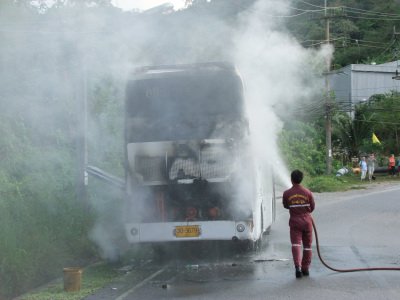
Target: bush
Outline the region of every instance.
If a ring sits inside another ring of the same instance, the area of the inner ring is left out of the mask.
[[[25,129],[21,123],[3,119],[2,130],[10,126],[13,130],[5,131],[6,139],[0,141],[3,150],[3,158],[0,163],[0,299],[8,299],[25,291],[60,276],[60,270],[67,265],[84,261],[89,259],[95,255],[94,247],[88,239],[88,231],[93,222],[93,216],[86,209],[85,205],[77,200],[75,185],[75,173],[74,148],[68,144],[48,146],[44,143],[38,144],[33,143],[33,133]]]
[[[330,176],[326,175],[324,176],[320,176],[308,178],[309,179],[305,178],[304,183],[304,185],[308,187],[311,191],[316,192],[330,192],[341,191],[349,189],[352,184],[353,186],[353,181],[347,181],[343,179],[345,178],[349,178],[349,176],[343,177],[338,177],[330,175]]]
[[[325,160],[324,139],[320,132],[315,128],[318,126],[314,126],[301,122],[292,122],[288,127],[283,130],[280,136],[279,145],[285,160],[290,170],[299,169],[311,176],[317,176],[323,174],[325,171],[326,165]]]

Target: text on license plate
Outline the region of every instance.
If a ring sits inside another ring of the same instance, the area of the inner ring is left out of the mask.
[[[189,225],[185,226],[175,226],[174,233],[174,234],[177,238],[194,237],[199,237],[201,233],[201,230],[200,225]]]

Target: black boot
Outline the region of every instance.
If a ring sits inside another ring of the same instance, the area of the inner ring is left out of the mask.
[[[295,270],[295,274],[296,278],[301,278],[303,274],[302,273],[299,267],[296,267]]]
[[[309,276],[309,270],[308,269],[306,270],[302,270],[302,275],[305,276]]]

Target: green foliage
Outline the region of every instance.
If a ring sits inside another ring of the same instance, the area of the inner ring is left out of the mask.
[[[26,294],[20,300],[80,300],[92,294],[97,290],[103,287],[114,279],[122,274],[116,270],[115,265],[109,264],[96,264],[84,269],[81,278],[81,287],[80,291],[72,292],[66,292],[63,288],[63,282],[58,280],[58,281],[50,284],[44,288],[38,291]],[[60,269],[60,276],[62,276],[62,269]]]
[[[377,144],[372,143],[372,136],[371,136],[363,139],[360,145],[359,150],[359,154],[362,155],[366,155],[370,153],[383,153],[385,152],[383,148],[382,144]]]
[[[353,141],[356,146],[355,149],[358,149],[358,153],[362,153],[377,152],[386,155],[393,153],[397,154],[400,153],[400,145],[399,136],[400,122],[398,121],[400,117],[400,94],[396,92],[392,92],[385,95],[375,95],[366,103],[360,104],[356,107],[355,116],[352,124],[351,124],[354,130],[354,137]],[[375,133],[382,144],[372,144],[372,133]]]
[[[333,130],[332,138],[334,147],[335,145],[334,153],[343,153],[346,157],[345,161],[349,161],[354,156],[359,156],[361,150],[369,154],[371,149],[377,149],[372,144],[372,132],[370,120],[366,119],[368,117],[356,111],[354,120],[351,116],[337,111],[332,118]],[[366,140],[367,136],[370,138]]]
[[[396,154],[400,153],[400,143],[399,136],[400,122],[398,121],[400,117],[400,94],[396,92],[392,92],[387,94],[375,95],[367,102],[358,104],[355,108],[354,119],[346,114],[338,112],[332,117],[333,129],[332,139],[335,147],[334,152],[344,153],[346,157],[346,161],[349,161],[351,157],[363,155],[373,152],[378,154],[386,156],[392,153]],[[372,143],[372,134],[375,133],[382,144]]]
[[[399,93],[393,92],[385,95],[376,95],[369,101],[356,106],[355,117],[353,118],[346,114],[338,112],[334,114],[332,118],[333,130],[332,137],[333,153],[334,157],[333,166],[334,171],[343,166],[350,165],[352,156],[359,157],[374,152],[376,155],[379,166],[387,166],[387,156],[392,153],[396,155],[400,153],[399,142],[400,97]],[[317,122],[310,124],[301,122],[289,121],[286,125],[280,138],[280,144],[282,152],[290,169],[298,168],[303,170],[312,177],[323,174],[325,169],[325,158],[324,154],[325,132],[323,127]],[[330,188],[318,188],[325,185],[324,179],[317,178],[311,185],[317,190],[330,190]],[[376,144],[372,143],[372,133],[376,133],[382,144]],[[332,183],[332,187],[339,186]]]
[[[79,201],[76,194],[76,156],[75,139],[68,136],[68,132],[58,130],[43,133],[28,125],[30,121],[23,121],[23,118],[11,118],[7,115],[2,115],[2,123],[0,127],[0,131],[3,137],[0,141],[3,156],[0,162],[0,278],[0,299],[6,298],[48,281],[57,276],[62,268],[71,264],[86,264],[97,257],[98,251],[88,237],[93,225],[96,213],[88,208],[87,204]],[[121,156],[112,156],[110,149],[104,146],[102,150],[109,149],[109,161],[121,161]],[[109,131],[103,126],[103,136],[116,128],[112,127]],[[119,142],[113,145],[120,146]]]
[[[398,59],[398,42],[394,39],[393,32],[394,26],[398,27],[398,15],[400,15],[400,2],[395,0],[380,1],[338,0],[336,1],[328,2],[328,15],[333,16],[330,20],[330,42],[334,45],[335,53],[332,64],[336,68],[340,68],[349,64],[360,63],[370,63],[373,61],[377,63],[383,63],[392,60]],[[289,30],[306,46],[317,47],[326,40],[324,10],[306,14],[289,19],[288,26]],[[300,1],[296,4],[296,8],[307,10],[316,10],[316,7],[323,7],[323,1],[317,0],[312,0],[308,1]]]
[[[305,178],[302,184],[308,188],[315,193],[347,191],[352,190],[366,189],[371,183],[367,180],[361,181],[359,174],[349,173],[342,176],[337,177],[333,175],[326,175],[311,177],[305,177]],[[384,182],[397,181],[398,179],[386,175],[388,174],[376,174],[376,179],[375,183],[380,183]],[[379,158],[384,160],[386,158]],[[387,164],[387,157],[386,162]]]
[[[90,92],[91,98],[88,106],[89,120],[89,124],[88,128],[90,135],[89,151],[90,155],[90,163],[107,171],[112,174],[122,177],[124,176],[123,161],[123,127],[124,116],[123,107],[123,96],[117,82],[108,76],[97,78]]]
[[[306,186],[312,191],[315,192],[331,192],[342,191],[346,189],[348,189],[348,185],[342,178],[338,177],[325,175],[326,176],[321,176],[313,177],[309,179],[305,179],[304,184]]]
[[[325,163],[325,158],[324,145],[325,141],[322,133],[322,129],[316,124],[308,124],[297,121],[286,125],[281,134],[279,140],[280,148],[287,163],[289,169],[299,169],[312,176],[323,174],[326,168]]]
[[[120,199],[106,186],[91,185],[89,195],[93,208],[79,201],[77,195],[78,138],[81,134],[82,98],[88,97],[89,163],[102,168],[111,173],[122,176],[123,140],[123,70],[127,62],[164,63],[193,62],[200,58],[210,61],[228,57],[232,43],[230,35],[239,24],[237,15],[255,1],[197,0],[190,9],[171,15],[137,15],[112,9],[109,0],[95,0],[99,7],[89,7],[84,4],[94,1],[72,1],[58,0],[51,9],[42,1],[41,9],[35,9],[29,0],[1,1],[0,15],[4,24],[0,54],[2,84],[0,102],[1,121],[0,128],[2,158],[0,162],[0,298],[8,298],[57,276],[66,265],[86,263],[98,255],[98,250],[87,237],[98,215],[103,219],[104,227],[113,234],[112,221],[120,214],[121,206],[114,203]],[[355,122],[343,115],[335,117],[334,143],[335,149],[345,149],[350,157],[361,151],[400,152],[397,125],[400,115],[394,108],[399,107],[399,94],[378,97],[368,105],[357,108]],[[351,63],[374,60],[378,62],[393,58],[394,43],[387,47],[392,35],[393,22],[363,18],[337,18],[331,23],[332,35],[336,48],[334,64],[339,67]],[[279,141],[285,159],[290,169],[303,169],[310,181],[305,183],[315,191],[326,191],[346,186],[345,178],[318,177],[325,172],[325,131],[321,120],[313,122],[291,122],[285,125]],[[300,41],[326,39],[322,18],[310,19],[306,13],[303,17],[293,18],[288,26]],[[399,4],[394,1],[353,1],[335,1],[335,5],[343,5],[385,13],[399,13]],[[381,150],[369,142],[373,131],[383,141]],[[372,40],[376,47],[369,47],[355,40]],[[310,9],[306,4],[298,2],[299,8]],[[315,5],[322,5],[320,0],[308,0]],[[209,7],[214,7],[212,17],[206,12]],[[65,296],[58,285],[57,290],[61,299]],[[86,90],[83,85],[84,77],[87,83]],[[46,299],[45,294],[36,299]],[[334,160],[334,168],[340,166]]]
[[[85,237],[92,220],[90,214],[86,213],[82,203],[77,202],[73,181],[73,160],[67,144],[58,149],[59,144],[53,147],[33,145],[32,140],[36,133],[26,127],[23,122],[3,116],[1,129],[12,128],[13,130],[5,130],[3,136],[8,137],[1,140],[4,156],[1,162],[0,183],[0,259],[1,263],[0,272],[0,298],[8,297],[36,285],[41,284],[55,276],[65,263],[72,262],[78,257],[88,259],[95,254],[93,246]]]

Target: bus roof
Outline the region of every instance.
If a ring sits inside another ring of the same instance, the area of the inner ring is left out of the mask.
[[[221,72],[234,74],[238,76],[239,75],[234,65],[228,62],[208,62],[206,63],[186,64],[168,65],[164,65],[148,66],[138,67],[133,70],[129,79],[134,80],[147,79],[174,75],[173,72],[177,75],[182,75],[186,73],[200,73],[204,72],[209,73],[216,73]]]

